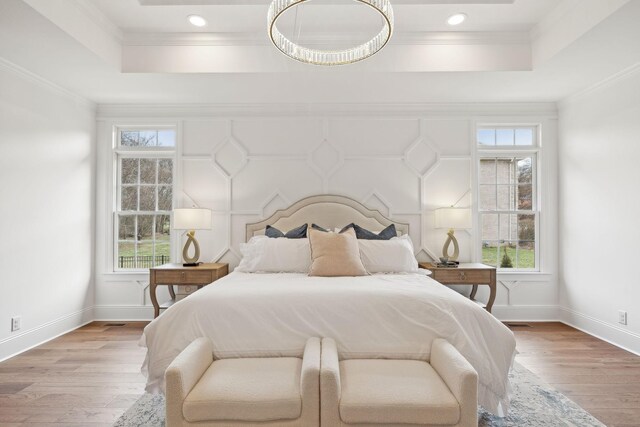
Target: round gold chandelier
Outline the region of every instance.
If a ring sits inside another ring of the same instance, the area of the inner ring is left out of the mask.
[[[383,17],[384,23],[382,30],[368,42],[350,48],[339,50],[326,50],[314,49],[298,45],[285,37],[278,29],[276,24],[280,16],[289,9],[311,0],[273,0],[268,10],[268,28],[269,36],[274,45],[283,53],[291,58],[304,63],[328,66],[349,64],[361,61],[379,52],[388,42],[392,36],[394,21],[393,9],[389,0],[353,0],[372,8]]]

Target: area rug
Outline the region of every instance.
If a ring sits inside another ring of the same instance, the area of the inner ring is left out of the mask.
[[[481,409],[479,411],[479,427],[603,427],[605,426],[575,403],[543,381],[527,369],[516,363],[510,375],[513,391],[510,410],[508,416],[504,418],[494,416]],[[164,427],[164,397],[160,395],[145,394],[119,418],[113,427]]]

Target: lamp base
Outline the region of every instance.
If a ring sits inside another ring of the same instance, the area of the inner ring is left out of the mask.
[[[187,240],[184,246],[183,251],[183,258],[184,262],[183,266],[197,266],[200,255],[200,248],[198,243],[195,237],[195,230],[191,230],[187,232]],[[194,253],[191,257],[188,252],[190,245],[194,245]]]
[[[183,267],[194,267],[198,266],[202,264],[202,262],[196,262],[194,263],[182,263]]]
[[[445,258],[449,261],[457,261],[459,254],[459,249],[458,242],[454,235],[454,229],[450,229],[447,234],[447,238],[443,247],[443,258]],[[454,253],[451,255],[449,255],[449,247],[451,243],[453,243],[454,249]]]

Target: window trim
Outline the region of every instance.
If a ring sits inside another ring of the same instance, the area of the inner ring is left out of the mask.
[[[179,133],[180,129],[177,123],[171,124],[125,125],[114,125],[112,130],[111,153],[110,160],[112,177],[110,181],[111,187],[111,197],[110,204],[111,212],[109,224],[110,234],[108,238],[111,248],[107,251],[108,257],[107,274],[128,275],[148,274],[149,268],[119,268],[117,263],[119,236],[118,223],[118,216],[124,214],[169,215],[172,222],[173,218],[173,211],[118,211],[121,201],[119,191],[121,176],[120,160],[127,158],[168,159],[173,160],[172,199],[172,206],[176,206],[177,168],[177,162],[178,147],[180,142]],[[170,129],[175,131],[176,136],[175,145],[171,147],[162,146],[136,147],[122,146],[120,140],[122,131],[139,130],[159,130]],[[169,240],[170,250],[170,258],[174,257],[176,242],[174,233],[170,232]]]
[[[476,199],[474,214],[478,232],[475,238],[475,248],[474,252],[477,262],[483,262],[482,251],[482,218],[483,214],[491,213],[498,214],[503,213],[507,214],[530,213],[535,214],[535,264],[534,268],[521,269],[517,268],[503,269],[499,267],[499,260],[497,260],[496,270],[498,274],[516,275],[543,274],[544,261],[542,257],[544,244],[541,240],[542,236],[547,234],[542,231],[543,204],[542,183],[542,124],[506,123],[495,124],[483,122],[475,124],[473,135],[475,179],[474,188]],[[505,211],[501,210],[491,211],[481,211],[479,202],[480,192],[480,163],[481,159],[512,158],[522,157],[528,155],[533,156],[532,182],[534,186],[533,193],[536,195],[532,211]],[[514,128],[533,128],[534,144],[530,146],[492,146],[479,144],[477,139],[478,131],[482,129],[511,129]]]
[[[495,151],[518,152],[536,150],[541,147],[540,139],[541,134],[540,131],[541,124],[525,124],[515,123],[510,125],[500,124],[482,123],[475,126],[475,133],[473,137],[474,144],[478,152],[485,151]],[[533,145],[515,145],[515,140],[513,145],[487,145],[479,144],[477,140],[478,131],[484,129],[493,129],[497,130],[504,129],[531,129],[533,133]]]

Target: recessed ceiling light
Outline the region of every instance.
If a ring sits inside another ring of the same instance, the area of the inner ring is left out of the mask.
[[[198,27],[202,27],[206,25],[207,21],[201,16],[197,15],[189,15],[187,18],[191,24]]]
[[[452,26],[454,26],[458,25],[462,23],[466,20],[467,16],[466,14],[462,13],[456,13],[448,18],[447,23]]]

